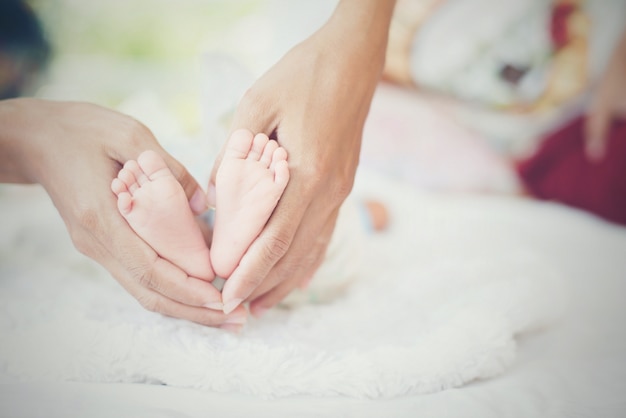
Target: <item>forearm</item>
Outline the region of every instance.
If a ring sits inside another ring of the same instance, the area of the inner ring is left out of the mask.
[[[32,164],[31,153],[36,151],[31,149],[33,126],[39,121],[35,120],[28,111],[30,105],[36,105],[37,101],[30,99],[11,99],[0,101],[0,182],[5,183],[32,183],[36,182],[34,176],[31,172],[30,168]]]
[[[624,28],[620,39],[616,48],[616,50],[614,55],[618,55],[624,57],[626,57],[626,28]]]
[[[340,29],[342,34],[341,45],[354,47],[354,52],[361,54],[366,58],[376,60],[378,64],[383,65],[388,39],[389,28],[396,0],[341,0],[327,25],[335,25]]]
[[[386,38],[396,1],[394,0],[340,0],[331,19],[339,19],[347,30],[368,29],[369,33],[363,32],[358,33],[379,38],[385,37]]]
[[[622,33],[619,39],[614,47],[603,76],[605,77],[609,76],[611,72],[623,72],[624,63],[626,63],[626,27]]]

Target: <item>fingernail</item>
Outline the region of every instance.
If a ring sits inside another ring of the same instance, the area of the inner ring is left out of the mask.
[[[215,184],[214,184],[210,182],[208,188],[206,197],[207,195],[208,204],[211,206],[215,207],[216,203],[216,191]]]
[[[220,329],[231,332],[236,334],[240,333],[243,328],[243,325],[234,324],[230,324],[226,323],[228,324],[224,324],[219,327]]]
[[[224,307],[222,302],[208,302],[203,306],[209,309],[215,310],[222,311]]]
[[[592,163],[596,163],[602,159],[602,149],[601,147],[596,144],[598,143],[593,142],[587,146],[586,151],[587,156],[588,160],[592,162]]]
[[[309,286],[312,280],[312,277],[310,277],[304,280],[300,283],[299,288],[302,290],[306,290]]]
[[[246,311],[241,313],[237,313],[229,316],[225,319],[225,324],[235,324],[242,325],[247,323],[247,315]]]
[[[208,207],[207,197],[205,193],[199,188],[198,188],[190,200],[189,204],[191,208],[194,213],[199,214],[203,213]]]
[[[269,309],[270,308],[262,307],[257,307],[253,309],[251,309],[251,313],[256,317],[259,318],[263,316]]]
[[[230,301],[224,304],[223,311],[227,315],[233,311],[240,305],[243,300],[244,299],[238,298]]]

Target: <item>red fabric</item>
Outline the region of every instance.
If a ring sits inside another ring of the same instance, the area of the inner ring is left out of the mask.
[[[606,153],[603,159],[598,162],[589,161],[584,152],[584,117],[578,117],[543,140],[542,145],[532,157],[518,164],[517,168],[521,179],[529,193],[540,199],[553,200],[592,212],[608,220],[626,225],[626,120],[616,120],[610,130]]]
[[[561,49],[563,47],[570,41],[570,34],[568,31],[568,20],[571,14],[575,12],[577,8],[573,3],[565,2],[561,2],[554,6],[552,11],[551,18],[550,30],[552,42],[555,50]]]

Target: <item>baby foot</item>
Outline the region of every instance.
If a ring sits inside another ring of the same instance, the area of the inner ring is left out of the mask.
[[[189,276],[209,280],[215,278],[210,263],[209,251],[191,210],[183,188],[173,175],[162,158],[155,151],[145,151],[135,160],[128,161],[112,182],[111,188],[118,198],[118,209],[134,231],[161,256],[183,269]]]
[[[211,261],[217,275],[227,279],[237,266],[250,245],[259,234],[269,219],[289,180],[289,173],[286,151],[273,140],[269,140],[266,134],[257,134],[254,138],[251,132],[241,129],[233,133],[227,144],[221,165],[216,175],[216,202],[215,223],[211,248]]]

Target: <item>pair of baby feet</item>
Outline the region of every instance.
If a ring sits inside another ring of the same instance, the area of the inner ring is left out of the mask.
[[[259,234],[269,219],[289,180],[289,171],[286,151],[263,133],[255,135],[246,130],[238,130],[232,134],[226,145],[221,164],[216,175],[215,222],[210,250],[190,208],[184,190],[159,154],[153,151],[145,151],[135,160],[128,161],[112,182],[111,189],[116,194],[118,209],[134,231],[162,257],[177,265],[191,277],[207,280],[211,280],[217,275],[224,278],[229,277],[251,244]]]

